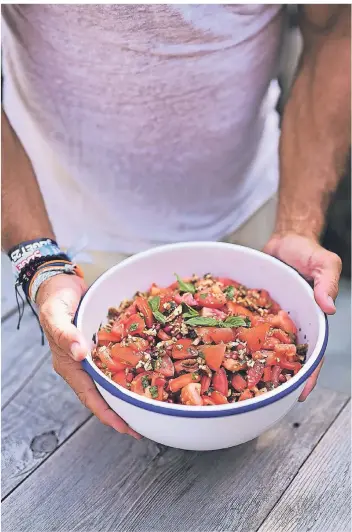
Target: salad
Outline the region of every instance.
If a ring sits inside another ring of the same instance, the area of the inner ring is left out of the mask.
[[[93,337],[92,359],[96,365],[106,376],[119,385],[139,395],[159,401],[194,406],[208,406],[232,403],[249,399],[272,390],[291,379],[300,369],[305,361],[308,344],[297,344],[297,328],[287,312],[274,301],[266,290],[248,288],[234,280],[206,274],[182,279],[176,275],[177,281],[165,288],[153,284],[147,292],[137,292],[133,299],[123,301],[118,308],[109,308],[107,321]]]

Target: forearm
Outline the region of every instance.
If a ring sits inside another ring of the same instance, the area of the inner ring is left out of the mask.
[[[318,35],[311,38],[312,33],[306,38],[305,45],[297,75],[284,115],[280,145],[280,180],[279,203],[276,232],[282,234],[293,232],[318,239],[323,229],[325,214],[331,197],[344,171],[350,142],[350,32],[348,15],[331,38],[320,28],[314,28]]]
[[[12,128],[3,110],[2,112],[2,248],[7,251],[13,246],[23,241],[42,237],[55,238],[46,210],[40,189],[31,164],[16,134]]]

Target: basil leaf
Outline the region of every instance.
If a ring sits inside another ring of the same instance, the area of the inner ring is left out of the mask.
[[[224,289],[224,293],[225,293],[227,299],[232,301],[234,299],[235,289],[233,285],[229,285]]]
[[[175,275],[178,281],[179,289],[182,292],[189,292],[193,294],[196,291],[194,285],[191,283],[187,283],[183,281],[182,280],[176,273]]]
[[[199,314],[196,310],[184,303],[183,304],[183,313],[182,315],[184,319],[195,317],[199,316]]]
[[[153,312],[159,311],[160,302],[160,298],[159,296],[155,296],[150,299],[149,299],[148,303],[150,307]]]
[[[164,315],[160,312],[158,311],[154,311],[153,314],[156,320],[160,322],[161,324],[165,325],[166,323],[166,319]]]
[[[227,318],[226,319],[222,324],[223,327],[246,327],[247,325],[246,320],[239,316],[231,316]]]
[[[129,328],[129,331],[133,332],[134,331],[138,328],[138,323],[132,323]]]
[[[214,318],[197,316],[199,317],[193,317],[189,319],[185,322],[187,325],[196,326],[219,326],[219,321]]]

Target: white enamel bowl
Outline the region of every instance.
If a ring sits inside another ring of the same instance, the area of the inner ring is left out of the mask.
[[[98,389],[109,405],[135,430],[144,436],[167,446],[190,450],[213,450],[235,446],[255,438],[277,422],[294,406],[307,380],[322,358],[327,345],[328,331],[326,318],[315,302],[311,287],[291,268],[266,254],[243,247],[230,244],[209,242],[175,244],[158,247],[131,257],[107,271],[91,286],[83,298],[75,317],[75,323],[90,342],[99,325],[105,318],[109,307],[118,305],[123,299],[132,297],[137,290],[146,290],[153,282],[165,287],[175,280],[174,271],[182,277],[195,273],[201,275],[210,272],[217,276],[230,277],[250,287],[267,289],[275,300],[289,313],[299,329],[298,342],[308,342],[309,346],[306,363],[296,376],[273,391],[256,398],[233,404],[208,407],[194,407],[158,402],[135,394],[110,381],[93,363],[90,357],[83,361],[83,366],[93,379]]]

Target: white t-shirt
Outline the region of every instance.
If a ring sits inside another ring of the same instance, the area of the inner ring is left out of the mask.
[[[3,64],[4,86],[3,99],[5,110],[33,164],[57,238],[61,245],[68,246],[85,235],[90,249],[131,253],[166,242],[218,239],[239,227],[276,192],[278,183],[278,119],[275,109],[278,96],[276,77],[281,43],[283,14],[281,6],[273,5],[43,5],[3,5]]]

